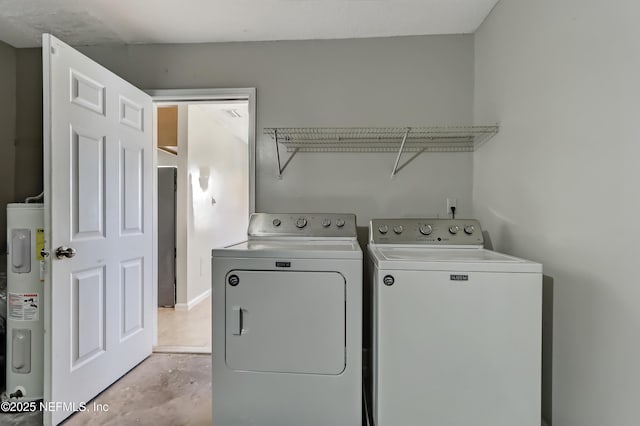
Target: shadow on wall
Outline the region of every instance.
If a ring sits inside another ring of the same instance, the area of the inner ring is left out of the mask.
[[[553,323],[554,289],[554,278],[543,274],[542,307],[542,396],[542,416],[547,425],[551,425],[552,411],[552,390],[553,364],[552,366],[553,356]]]
[[[488,231],[484,230],[482,231],[484,242],[484,248],[488,249],[489,250],[494,250],[492,241]]]
[[[542,418],[546,425],[551,425],[552,411],[552,403],[553,351],[553,323],[554,289],[554,280],[552,276],[543,275],[542,292],[542,365],[541,402]],[[487,231],[483,231],[484,243],[484,247],[490,250],[494,250],[491,238]]]
[[[201,166],[199,169],[199,184],[202,191],[205,192],[208,190],[209,185],[210,173],[211,175],[210,167],[206,166]]]

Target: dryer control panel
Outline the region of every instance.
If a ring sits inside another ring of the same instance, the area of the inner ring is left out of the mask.
[[[424,245],[483,246],[484,242],[481,226],[477,220],[471,219],[440,219],[426,218],[420,219],[371,219],[369,229],[369,242],[376,244],[391,244]]]
[[[280,214],[270,213],[255,213],[251,215],[248,231],[249,238],[272,237],[341,238],[356,238],[356,218],[354,214],[297,213],[284,213]]]

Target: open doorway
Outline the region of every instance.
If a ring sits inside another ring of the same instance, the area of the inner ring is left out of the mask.
[[[184,99],[155,101],[156,120],[158,231],[157,235],[158,267],[156,340],[154,352],[168,352],[211,353],[211,249],[228,245],[245,240],[249,216],[253,209],[253,161],[254,149],[253,98],[249,96],[226,97],[217,99]]]

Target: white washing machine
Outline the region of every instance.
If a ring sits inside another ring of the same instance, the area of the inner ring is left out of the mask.
[[[479,222],[474,220],[418,219],[373,219],[370,224],[370,238],[368,264],[372,285],[372,415],[375,426],[539,426],[541,422],[541,330],[542,268],[540,264],[505,255],[483,248],[483,237]]]
[[[362,419],[362,253],[356,238],[356,220],[353,214],[259,214],[251,215],[248,233],[248,241],[212,252],[213,299],[213,425],[221,426],[361,426]]]

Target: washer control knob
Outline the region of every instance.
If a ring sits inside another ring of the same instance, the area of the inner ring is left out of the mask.
[[[467,225],[464,228],[464,232],[468,235],[472,235],[475,230],[474,226],[472,225]]]
[[[459,229],[459,226],[455,225],[453,225],[449,227],[449,232],[454,235],[458,233]]]
[[[322,226],[325,227],[325,228],[330,226],[331,224],[331,220],[327,218],[324,218],[322,222]]]
[[[400,234],[403,232],[403,226],[401,225],[397,225],[393,227],[393,229],[394,233],[399,235]]]
[[[379,226],[378,230],[380,234],[386,234],[388,231],[388,226],[385,224],[383,224]]]
[[[336,221],[336,226],[340,228],[342,228],[345,224],[345,220],[341,218],[338,218]]]
[[[272,222],[273,226],[278,227],[281,225],[281,220],[277,218],[274,218]]]
[[[419,230],[421,234],[426,236],[431,234],[433,230],[431,225],[427,224],[422,224],[424,225],[420,225]]]
[[[307,222],[306,218],[302,218],[302,217],[297,219],[296,224],[297,228],[303,229],[307,224]]]

